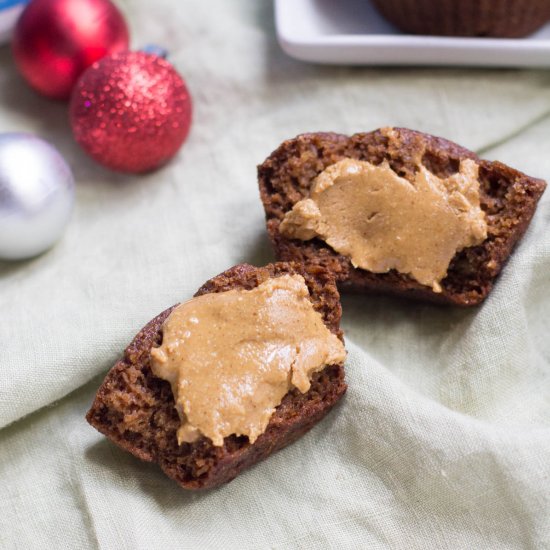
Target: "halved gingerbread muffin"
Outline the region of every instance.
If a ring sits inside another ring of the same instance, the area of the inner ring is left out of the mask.
[[[524,174],[499,162],[482,160],[475,153],[444,139],[404,128],[386,128],[380,130],[348,136],[332,133],[309,133],[283,142],[258,168],[260,192],[266,215],[267,229],[278,259],[322,266],[334,275],[341,291],[385,293],[462,306],[473,306],[483,301],[493,287],[496,278],[516,244],[526,230],[546,185],[544,181]],[[418,281],[408,273],[390,269],[385,272],[374,272],[357,266],[350,256],[339,252],[316,234],[308,235],[296,238],[296,232],[281,231],[283,219],[287,225],[292,211],[315,193],[315,186],[324,188],[327,184],[318,182],[321,175],[325,180],[332,167],[351,162],[355,171],[367,166],[391,171],[400,183],[416,185],[419,175],[457,186],[457,180],[465,167],[477,174],[477,208],[484,218],[486,235],[474,245],[461,248],[452,256],[445,277],[432,287]]]
[[[343,361],[320,365],[311,375],[305,392],[292,385],[270,417],[263,433],[255,435],[253,443],[246,435],[231,434],[217,442],[201,434],[191,440],[179,438],[183,417],[178,411],[172,384],[154,374],[152,350],[158,351],[163,344],[164,333],[171,315],[179,306],[174,306],[150,321],[137,335],[124,352],[124,356],[107,374],[86,417],[89,423],[119,446],[143,460],[158,463],[164,472],[186,489],[206,489],[230,481],[242,471],[296,440],[321,420],[340,399],[346,391]],[[264,285],[290,278],[306,286],[306,298],[330,339],[343,351],[343,338],[339,326],[341,311],[338,293],[333,276],[321,267],[282,263],[275,263],[262,268],[244,264],[238,265],[211,279],[201,287],[195,296],[200,297],[239,291],[238,299],[247,299],[246,293],[256,290]],[[206,385],[210,373],[202,371],[199,375],[199,387],[203,377]],[[271,342],[276,348],[281,339],[280,331]],[[269,391],[271,379],[262,384],[262,391]],[[189,366],[195,370],[204,367],[196,361]],[[214,409],[218,396],[212,396],[211,404]],[[251,380],[242,380],[246,391]],[[248,395],[249,403],[257,404],[253,396]],[[235,332],[239,330],[238,322],[233,323]],[[304,355],[311,356],[311,349],[307,348]],[[258,320],[266,312],[258,311]],[[222,314],[231,317],[231,311]],[[273,346],[268,352],[273,356]],[[199,322],[191,317],[191,323]],[[278,324],[276,311],[274,321]]]

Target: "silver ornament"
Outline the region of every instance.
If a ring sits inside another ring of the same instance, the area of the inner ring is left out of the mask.
[[[0,258],[14,260],[33,257],[50,248],[61,236],[70,216],[74,200],[74,180],[71,170],[57,150],[46,142],[32,135],[20,133],[0,133]]]

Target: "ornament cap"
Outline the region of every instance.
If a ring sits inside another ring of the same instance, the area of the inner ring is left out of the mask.
[[[167,58],[169,54],[168,50],[160,46],[153,44],[149,44],[144,46],[141,50],[142,51],[148,54],[154,55],[163,59],[167,59]]]

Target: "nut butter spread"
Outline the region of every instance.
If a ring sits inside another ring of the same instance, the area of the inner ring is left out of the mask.
[[[480,244],[488,237],[484,213],[480,208],[478,170],[477,164],[469,159],[461,161],[459,172],[445,179],[437,177],[420,164],[412,182],[396,174],[386,161],[377,166],[365,161],[345,159],[330,166],[315,179],[309,197],[298,202],[285,216],[280,225],[281,234],[289,238],[308,240],[318,236],[337,252],[349,257],[354,266],[380,274],[393,269],[411,276],[420,283],[431,287],[436,292],[441,292],[440,282],[446,275],[450,262],[457,252],[466,247]]]
[[[232,434],[248,436],[251,444],[264,432],[275,409],[293,386],[305,393],[310,388],[310,375],[328,364],[342,363],[345,358],[345,350],[341,341],[326,327],[320,314],[314,310],[305,281],[300,275],[284,275],[269,279],[252,290],[233,290],[202,295],[180,305],[174,309],[164,323],[162,345],[151,350],[152,369],[155,375],[170,382],[182,424],[178,431],[178,443],[195,441],[201,434],[211,439],[215,446],[223,446],[223,438]]]

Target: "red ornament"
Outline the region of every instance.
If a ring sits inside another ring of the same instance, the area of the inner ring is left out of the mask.
[[[91,157],[101,164],[116,171],[135,173],[150,171],[162,165],[174,156],[185,140],[189,131],[192,111],[190,94],[182,78],[168,62],[160,57],[142,52],[122,52],[102,59],[87,70],[78,82],[73,92],[70,107],[71,122],[75,139]]]
[[[110,0],[32,0],[21,14],[14,32],[12,45],[16,63],[20,72],[33,88],[45,96],[56,99],[68,99],[78,78],[85,69],[106,55],[128,49],[129,40],[127,26],[122,15]]]

